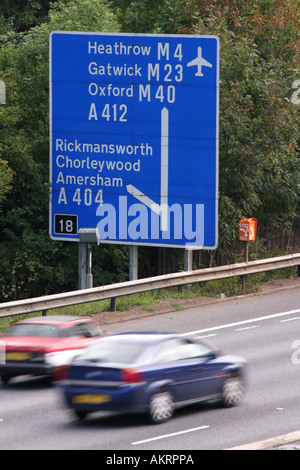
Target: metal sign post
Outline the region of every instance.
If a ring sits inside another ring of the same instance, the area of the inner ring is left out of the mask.
[[[100,243],[100,239],[98,229],[82,228],[79,231],[79,239],[78,262],[78,272],[79,278],[78,285],[78,289],[93,288],[92,260],[92,243],[97,245]]]
[[[2,80],[0,80],[0,105],[5,105],[6,103],[6,86],[4,81]]]
[[[238,232],[239,236],[239,240],[244,242],[245,246],[245,263],[248,263],[249,259],[249,254],[248,256],[249,250],[249,241],[254,241],[256,240],[257,230],[257,219],[253,217],[252,218],[242,219],[239,222]],[[245,289],[245,285],[246,277],[244,274],[241,278],[242,282],[242,287],[243,291]]]

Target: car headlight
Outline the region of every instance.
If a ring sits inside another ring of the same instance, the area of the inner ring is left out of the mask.
[[[61,367],[61,366],[69,364],[75,356],[79,354],[83,350],[79,349],[74,350],[62,351],[57,352],[49,353],[45,355],[45,363],[54,367]]]

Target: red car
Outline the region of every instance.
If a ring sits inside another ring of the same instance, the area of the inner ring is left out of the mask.
[[[74,316],[41,316],[20,321],[13,324],[0,338],[0,377],[5,384],[12,378],[17,376],[30,374],[48,376],[52,378],[59,369],[65,365],[84,348],[105,334],[90,318]]]

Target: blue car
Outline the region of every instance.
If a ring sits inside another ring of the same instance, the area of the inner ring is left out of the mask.
[[[245,360],[239,357],[222,355],[198,339],[175,334],[149,333],[127,333],[105,337],[91,345],[72,361],[65,376],[59,383],[68,407],[74,410],[78,418],[84,419],[89,413],[99,411],[146,412],[152,423],[160,423],[172,417],[175,408],[201,401],[219,400],[226,406],[234,406],[242,401],[245,389],[247,365]]]

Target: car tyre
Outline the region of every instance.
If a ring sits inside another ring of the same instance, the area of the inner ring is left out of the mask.
[[[4,384],[8,384],[8,383],[12,377],[11,376],[7,374],[3,374],[1,377],[1,379]]]
[[[149,409],[149,415],[151,423],[155,424],[159,424],[171,418],[173,414],[174,410],[174,405],[173,398],[171,392],[167,390],[163,390],[153,395],[150,400]]]
[[[222,402],[223,406],[227,407],[231,407],[239,405],[242,401],[244,397],[245,389],[243,381],[240,376],[236,376],[228,379],[224,382],[222,390]]]
[[[81,421],[83,421],[87,416],[88,414],[89,413],[81,410],[74,410],[76,417]]]

